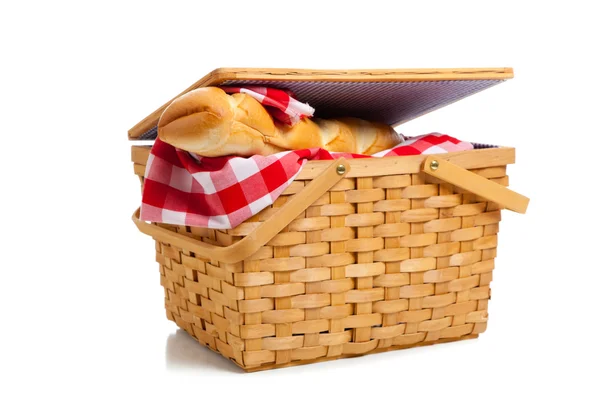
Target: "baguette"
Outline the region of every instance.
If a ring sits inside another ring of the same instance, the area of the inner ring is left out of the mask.
[[[181,149],[203,156],[212,157],[231,155],[247,156],[256,155],[269,155],[280,151],[318,147],[334,152],[348,152],[369,155],[392,147],[401,142],[401,137],[389,125],[365,121],[355,118],[323,119],[304,119],[292,126],[287,126],[273,119],[261,103],[245,93],[228,94],[218,87],[203,87],[189,92],[174,100],[164,111],[158,123],[158,136],[161,140]]]

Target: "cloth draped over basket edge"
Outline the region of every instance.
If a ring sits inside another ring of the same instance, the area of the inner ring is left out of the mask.
[[[140,217],[144,221],[218,229],[233,228],[272,204],[296,177],[305,163],[310,160],[329,160],[342,157],[349,158],[361,158],[443,153],[473,149],[473,145],[439,133],[431,134],[407,139],[396,147],[370,156],[347,153],[334,153],[318,148],[287,151],[268,156],[237,157],[231,156],[210,158],[198,156],[176,148],[157,139],[152,149],[146,167]],[[263,87],[249,86],[245,87],[222,87],[228,93],[244,92],[263,104],[272,117],[291,126],[303,118],[312,116],[315,110],[307,104],[297,101],[289,91]]]
[[[194,156],[157,139],[148,158],[145,175],[140,218],[145,221],[219,229],[228,229],[233,228],[272,204],[277,198],[292,182],[301,170],[302,166],[309,160],[330,160],[341,157],[350,158],[361,158],[443,153],[473,149],[473,145],[439,133],[434,133],[408,139],[394,148],[369,156],[346,153],[332,153],[320,148],[287,151],[268,156],[237,157],[231,156],[210,158]]]

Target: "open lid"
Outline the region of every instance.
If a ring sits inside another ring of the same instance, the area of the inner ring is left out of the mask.
[[[315,117],[326,118],[349,116],[385,123],[395,126],[452,103],[514,77],[512,68],[428,69],[364,70],[245,69],[237,68],[221,68],[213,71],[182,92],[177,97],[194,89],[207,86],[230,86],[259,85],[291,90],[299,101],[309,103],[316,110]],[[156,139],[156,126],[163,111],[171,103],[172,99],[141,121],[128,131],[129,140]]]

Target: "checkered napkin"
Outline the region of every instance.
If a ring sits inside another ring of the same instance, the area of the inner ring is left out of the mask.
[[[341,157],[354,158],[379,157],[443,153],[473,149],[473,145],[439,133],[433,133],[408,139],[396,147],[370,156],[345,153],[333,153],[317,148],[282,152],[268,156],[253,156],[248,158],[233,156],[211,158],[207,157],[200,157],[178,149],[157,139],[151,151],[146,168],[140,218],[145,221],[223,229],[233,228],[271,204],[291,183],[308,160],[328,160]]]
[[[305,117],[312,117],[315,111],[312,107],[305,103],[300,102],[294,98],[291,92],[284,90],[265,87],[253,86],[246,86],[244,87],[221,87],[227,93],[244,93],[252,97],[261,103],[265,107],[272,117],[287,125],[293,125]]]

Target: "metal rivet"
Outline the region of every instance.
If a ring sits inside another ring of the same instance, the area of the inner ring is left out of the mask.
[[[338,175],[343,175],[346,171],[346,167],[342,164],[341,164],[337,166],[336,171]]]
[[[439,168],[439,162],[436,160],[432,160],[434,161],[431,161],[430,165],[430,169],[435,171],[436,170]]]

